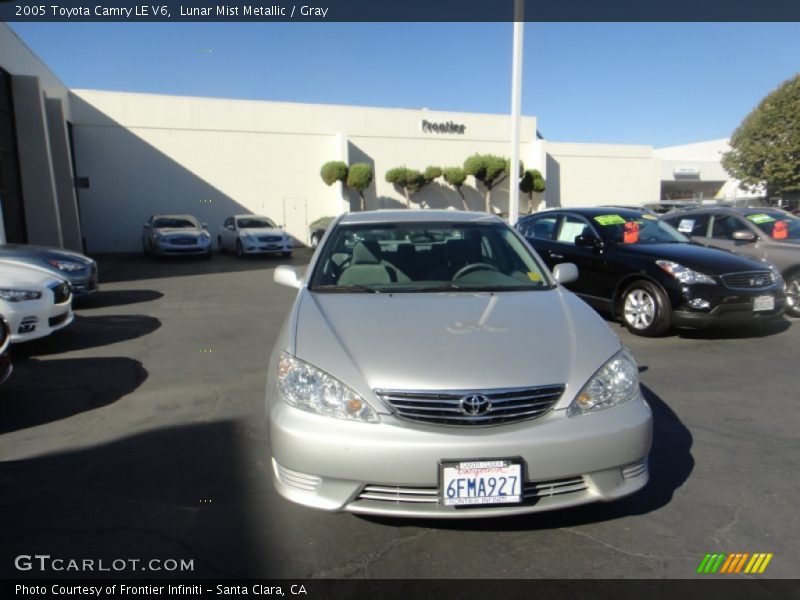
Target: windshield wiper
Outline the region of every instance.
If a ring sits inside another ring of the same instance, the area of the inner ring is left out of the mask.
[[[316,285],[308,289],[313,292],[323,292],[346,293],[383,293],[380,289],[364,285]]]

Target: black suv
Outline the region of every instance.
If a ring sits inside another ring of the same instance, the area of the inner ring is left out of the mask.
[[[577,281],[566,286],[594,307],[618,317],[633,334],[655,337],[673,326],[699,327],[721,322],[758,322],[782,317],[786,302],[782,277],[771,265],[724,251],[695,244],[668,224],[642,211],[609,207],[549,209],[520,220],[516,227],[551,269],[560,262],[577,264],[580,275]]]

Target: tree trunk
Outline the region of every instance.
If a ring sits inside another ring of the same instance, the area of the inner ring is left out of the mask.
[[[405,195],[407,209],[411,209],[411,204],[410,195],[408,191],[407,187],[403,187],[404,197]]]
[[[469,210],[466,199],[461,189],[461,186],[458,186],[456,189],[461,198],[462,202],[463,209],[466,211]]]
[[[491,211],[491,198],[492,188],[487,188],[487,190],[485,194],[485,212],[492,214]]]
[[[360,202],[360,209],[362,212],[366,211],[366,207],[365,198],[362,192],[359,192]]]

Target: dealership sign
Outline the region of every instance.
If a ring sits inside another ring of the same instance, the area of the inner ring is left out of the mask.
[[[465,134],[466,125],[457,123],[451,121],[443,122],[433,122],[423,119],[421,122],[421,129],[423,132],[434,133],[459,134]]]

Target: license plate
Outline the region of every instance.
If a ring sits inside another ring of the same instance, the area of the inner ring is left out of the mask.
[[[442,504],[449,506],[467,506],[518,503],[522,501],[522,465],[520,461],[505,459],[451,462],[442,462],[440,469],[440,495]]]
[[[753,311],[769,311],[774,309],[775,303],[774,297],[770,295],[765,296],[759,296],[754,298],[754,304]]]
[[[279,245],[275,244],[269,244],[265,247],[268,249],[278,249],[279,247]]]

